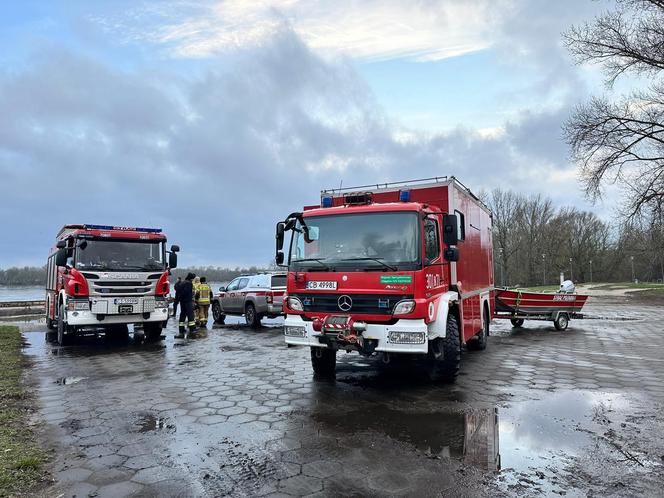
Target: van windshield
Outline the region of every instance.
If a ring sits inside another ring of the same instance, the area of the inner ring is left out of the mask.
[[[79,239],[76,244],[74,265],[78,270],[107,271],[142,271],[164,270],[166,266],[164,257],[165,253],[164,242],[104,240],[92,239]]]
[[[338,267],[348,270],[355,268],[361,271],[375,267],[383,269],[413,270],[420,266],[420,226],[417,212],[383,212],[334,215],[310,217],[305,219],[312,241],[306,243],[303,232],[295,230],[291,245],[291,265],[301,270],[305,268],[329,270]]]

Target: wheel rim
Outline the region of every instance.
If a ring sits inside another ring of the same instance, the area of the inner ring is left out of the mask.
[[[564,316],[562,316],[559,321],[562,328],[566,328],[568,324],[568,321],[566,317]]]
[[[253,325],[254,323],[254,311],[252,306],[248,307],[246,313],[246,317],[248,324]]]
[[[212,312],[213,310],[213,317],[215,321],[218,321],[220,317],[220,311],[218,306],[213,306]]]

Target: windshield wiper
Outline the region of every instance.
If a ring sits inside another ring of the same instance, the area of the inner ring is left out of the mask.
[[[397,267],[390,265],[386,263],[382,260],[384,258],[366,257],[358,257],[356,258],[346,258],[339,260],[342,261],[372,261],[376,262],[380,264],[385,268],[392,271],[397,271],[398,269]]]
[[[307,258],[303,259],[298,259],[293,261],[293,263],[309,262],[312,261],[319,263],[322,266],[327,270],[329,271],[330,267],[325,263],[322,261],[326,258]]]

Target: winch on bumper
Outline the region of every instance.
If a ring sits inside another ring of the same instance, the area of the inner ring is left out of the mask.
[[[168,301],[162,297],[145,296],[121,298],[117,297],[102,298],[96,297],[75,299],[68,297],[66,305],[67,324],[73,326],[154,322],[164,322],[168,320],[169,314]]]
[[[428,350],[428,329],[423,319],[401,319],[393,324],[376,324],[355,320],[345,315],[329,315],[313,321],[303,320],[300,315],[288,315],[285,320],[284,327],[285,340],[287,344],[317,347],[329,347],[343,349],[354,348],[366,352],[378,352],[426,354]]]

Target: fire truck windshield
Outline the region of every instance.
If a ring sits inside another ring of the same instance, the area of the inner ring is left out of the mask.
[[[372,268],[397,270],[411,270],[419,268],[421,247],[420,242],[420,226],[417,212],[383,212],[379,213],[366,213],[316,216],[305,218],[306,223],[309,228],[309,238],[312,242],[306,242],[304,233],[298,223],[291,245],[291,264],[298,269],[329,269],[333,267],[341,267],[348,271],[354,267],[363,269]]]
[[[80,270],[103,271],[145,271],[164,270],[166,266],[164,256],[164,242],[126,241],[103,239],[80,239],[76,245],[74,263],[75,267]]]

